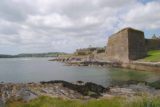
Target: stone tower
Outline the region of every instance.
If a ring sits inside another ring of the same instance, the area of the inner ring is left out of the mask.
[[[144,32],[131,28],[125,28],[109,37],[109,38],[106,51],[108,60],[115,61],[124,62],[128,63],[129,61],[138,59],[142,58],[146,56],[146,49],[145,45]]]

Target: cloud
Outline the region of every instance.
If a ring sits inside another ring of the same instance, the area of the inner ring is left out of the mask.
[[[34,13],[35,10],[34,10],[32,5],[30,4],[33,2],[27,2],[27,0],[24,0],[23,2],[16,0],[1,0],[0,7],[0,14],[1,18],[9,21],[17,21],[15,22],[24,21],[27,17],[27,15],[30,14]]]
[[[139,4],[135,6],[135,9],[130,10],[125,16],[126,20],[124,20],[127,27],[129,25],[134,26],[138,28],[150,30],[151,29],[159,29],[160,27],[160,13],[159,15],[160,9],[160,2],[155,1],[151,1],[153,2],[150,2],[146,4]]]
[[[104,45],[105,47],[108,36],[124,27],[128,26],[150,31],[150,29],[155,31],[160,28],[160,14],[158,14],[160,10],[160,3],[158,0],[154,0],[145,2],[141,2],[140,0],[82,0],[22,0],[2,0],[0,4],[0,53],[10,53],[33,52],[57,51],[72,52],[78,48],[82,48],[87,47],[90,45],[99,47]]]

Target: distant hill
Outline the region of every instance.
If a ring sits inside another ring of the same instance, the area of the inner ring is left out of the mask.
[[[0,58],[10,58],[15,56],[11,55],[0,54]]]
[[[10,55],[0,54],[0,58],[14,58],[27,57],[57,57],[59,55],[64,55],[67,53],[59,52],[49,52],[47,53],[23,53],[16,55]]]

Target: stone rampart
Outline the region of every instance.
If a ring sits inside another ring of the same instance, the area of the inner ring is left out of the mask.
[[[144,57],[145,55],[146,57],[146,49],[145,44],[144,33],[142,31],[136,30],[132,28],[125,28],[109,37],[108,43],[107,45],[106,52],[108,59],[112,61],[125,62],[130,62],[128,61],[139,59]]]

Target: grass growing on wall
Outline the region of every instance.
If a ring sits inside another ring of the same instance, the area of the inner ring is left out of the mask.
[[[129,101],[123,98],[117,98],[119,97],[114,98],[91,100],[87,101],[73,100],[68,100],[60,98],[56,98],[46,97],[43,96],[27,103],[23,102],[8,102],[7,106],[5,107],[160,107],[160,97],[156,97],[151,99],[145,98],[136,99],[132,101]]]
[[[150,51],[147,53],[147,57],[144,58],[144,61],[155,62],[160,62],[160,50],[152,50],[154,51]]]

